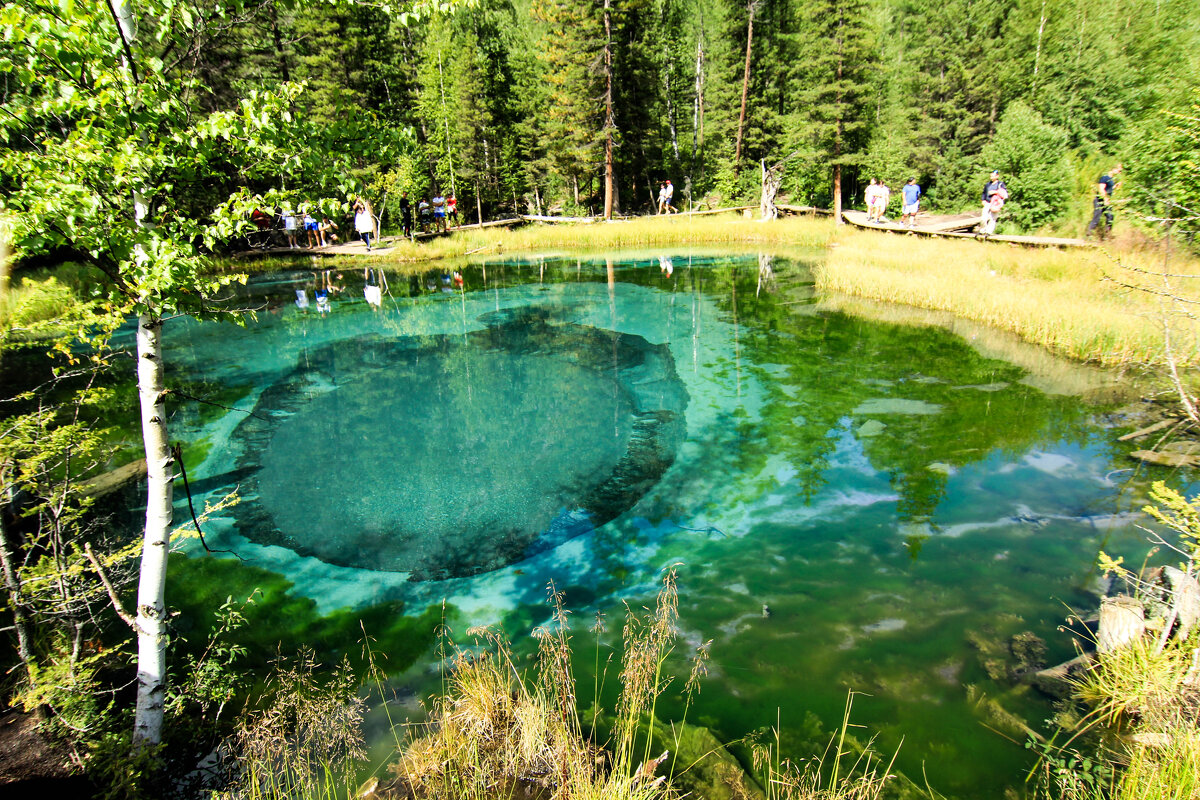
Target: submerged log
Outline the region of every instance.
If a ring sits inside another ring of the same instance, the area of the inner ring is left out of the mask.
[[[122,488],[128,484],[139,480],[146,475],[147,467],[145,458],[141,458],[123,466],[89,480],[83,486],[82,491],[85,496],[98,499],[108,495]]]
[[[1097,635],[1097,651],[1102,654],[1124,647],[1136,641],[1145,634],[1145,613],[1142,603],[1135,598],[1127,596],[1118,596],[1103,599],[1100,606],[1099,617],[1099,627]]]
[[[1200,456],[1169,452],[1161,452],[1150,450],[1138,450],[1130,453],[1129,456],[1144,462],[1160,466],[1177,467],[1195,466],[1200,465]]]
[[[1178,422],[1178,420],[1170,419],[1164,419],[1154,424],[1136,431],[1126,434],[1117,439],[1122,442],[1137,439],[1158,431]]]
[[[1088,653],[1084,653],[1072,659],[1057,665],[1029,674],[1026,678],[1036,689],[1052,697],[1062,698],[1068,696],[1074,691],[1076,678],[1088,669],[1094,663],[1095,655]]]

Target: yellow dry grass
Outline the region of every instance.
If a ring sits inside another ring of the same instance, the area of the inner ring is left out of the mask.
[[[1195,322],[1187,316],[1191,298],[1200,298],[1200,262],[1177,254],[1166,269],[1177,277],[1168,279],[1167,290],[1186,299],[1176,302],[1163,294],[1161,254],[1131,250],[1114,255],[1098,249],[1035,249],[981,242],[897,236],[848,229],[838,231],[826,259],[815,269],[818,290],[943,311],[1015,333],[1023,339],[1072,358],[1109,365],[1158,364],[1164,361],[1164,321],[1171,326],[1175,357],[1183,365],[1200,360]]]

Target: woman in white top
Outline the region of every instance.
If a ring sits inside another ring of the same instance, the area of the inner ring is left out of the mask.
[[[359,198],[354,205],[355,217],[355,228],[369,252],[371,248],[371,238],[375,232],[375,221],[370,204],[364,198]]]

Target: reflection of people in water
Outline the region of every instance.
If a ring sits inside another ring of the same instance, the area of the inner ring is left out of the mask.
[[[307,312],[310,305],[306,288],[295,289],[296,298],[295,305],[302,311]]]
[[[374,308],[380,308],[382,303],[382,293],[383,287],[386,283],[386,278],[381,271],[369,267],[364,269],[364,278],[365,282],[364,291],[364,296],[368,303]]]
[[[667,256],[659,256],[660,270],[669,277],[673,274],[673,262],[671,258]]]
[[[315,293],[318,311],[324,314],[331,311],[331,300],[333,295],[342,291],[342,286],[335,282],[335,277],[339,282],[343,277],[341,273],[336,273],[332,268],[313,273],[317,286]]]
[[[462,274],[457,270],[452,273],[452,282],[454,286],[462,288],[464,284],[464,280]]]

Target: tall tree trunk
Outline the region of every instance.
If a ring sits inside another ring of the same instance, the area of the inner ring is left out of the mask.
[[[611,18],[611,0],[604,0],[603,15],[605,34],[605,43],[603,52],[605,81],[605,119],[604,128],[605,140],[604,219],[611,220],[613,212],[614,168],[614,133],[615,126],[613,104],[613,60]]]
[[[833,210],[835,223],[839,225],[844,224],[842,213],[841,170],[840,158],[843,150],[843,125],[845,109],[844,98],[842,91],[842,82],[844,69],[845,35],[844,29],[845,25],[844,10],[839,3],[838,10],[838,33],[836,41],[838,59],[836,68],[837,90],[835,101],[835,124],[833,170]]]
[[[446,150],[450,175],[450,191],[452,196],[457,196],[453,154],[451,146],[451,135],[449,123],[441,52],[439,50],[438,60],[439,84],[443,117],[444,131],[446,138]]]
[[[137,688],[134,741],[138,745],[161,743],[167,673],[166,666],[166,628],[165,585],[173,510],[172,501],[175,462],[170,450],[164,401],[164,373],[161,346],[162,319],[146,314],[139,316],[137,336],[138,382],[143,440],[147,463],[147,508],[137,598],[136,629],[138,647]]]
[[[10,541],[8,529],[4,519],[11,497],[0,498],[0,565],[3,569],[3,575],[9,603],[13,619],[13,626],[17,639],[17,650],[32,688],[37,688],[36,673],[30,641],[29,629],[24,606],[19,594],[19,581],[13,555],[14,549]],[[40,707],[37,715],[41,717]]]
[[[278,13],[276,5],[273,1],[270,5],[270,21],[276,57],[278,61],[280,72],[280,76],[283,82],[290,82],[291,78],[286,55],[278,22]]]
[[[1037,86],[1037,82],[1044,29],[1046,18],[1045,10],[1046,2],[1042,0],[1040,20],[1038,30],[1031,89],[1031,100],[1036,101]]]
[[[700,159],[700,152],[704,142],[703,132],[704,116],[704,100],[703,91],[704,87],[703,74],[704,62],[703,39],[703,31],[697,36],[697,49],[695,71],[695,92],[693,114],[693,133],[692,172],[694,177],[698,180],[703,177],[699,174],[698,164],[702,163]]]
[[[669,52],[666,44],[664,42],[664,90],[670,139],[675,163],[678,166],[680,158],[677,125],[677,111],[674,93],[675,87],[672,77],[675,63]]]
[[[146,518],[140,566],[135,631],[138,646],[137,689],[133,742],[135,748],[161,743],[167,673],[165,587],[170,528],[173,516],[172,502],[174,461],[170,452],[164,398],[164,370],[160,344],[161,318],[149,313],[139,315],[137,334],[137,373],[143,440],[148,472]],[[133,82],[139,82],[132,47],[136,35],[134,18],[126,0],[116,0],[110,8],[118,24],[126,67]],[[139,188],[135,187],[133,195],[134,216],[139,226],[145,226],[149,207]]]
[[[736,172],[740,171],[740,165],[748,97],[748,90],[751,68],[753,29],[754,17],[759,4],[760,0],[750,0],[748,8],[747,41],[739,119],[736,137],[734,167]]]

